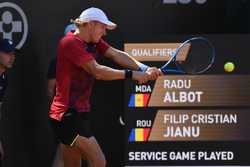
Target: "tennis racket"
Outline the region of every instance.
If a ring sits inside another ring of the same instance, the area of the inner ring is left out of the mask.
[[[185,41],[172,53],[170,58],[160,69],[163,73],[164,74],[172,73],[183,74],[200,74],[204,73],[209,70],[212,66],[215,60],[216,53],[215,52],[215,48],[211,42],[207,39],[203,37],[194,37]]]
[[[180,44],[178,48],[170,55],[170,59],[159,69],[163,72],[163,74],[175,73],[173,74],[192,74],[192,75],[205,73],[207,71],[211,68],[215,60],[216,52],[215,53],[215,48],[211,42],[207,39],[203,37],[194,37],[187,40]],[[126,126],[122,116],[120,116],[119,118],[119,122],[122,126]]]

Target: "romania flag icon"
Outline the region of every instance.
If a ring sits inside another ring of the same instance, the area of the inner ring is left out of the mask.
[[[129,107],[146,107],[148,103],[150,95],[151,94],[133,94],[130,96]]]
[[[135,128],[131,129],[131,130],[129,138],[129,142],[142,142],[147,141],[149,136],[150,128]]]

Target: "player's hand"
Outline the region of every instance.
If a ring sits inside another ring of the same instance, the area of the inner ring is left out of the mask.
[[[145,72],[146,73],[138,71],[133,71],[133,80],[135,80],[139,82],[139,84],[141,84],[145,83],[150,80],[151,76],[149,73]]]
[[[149,80],[156,80],[159,76],[163,75],[162,71],[159,69],[155,67],[150,67],[146,70],[146,74],[147,72],[150,76]]]

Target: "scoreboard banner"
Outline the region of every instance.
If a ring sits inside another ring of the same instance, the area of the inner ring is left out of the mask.
[[[215,141],[250,140],[250,126],[248,123],[249,120],[246,118],[250,118],[250,113],[246,110],[159,110],[156,114],[152,128],[148,137],[148,141]]]
[[[249,106],[250,92],[250,76],[232,75],[228,76],[218,75],[205,75],[193,76],[183,75],[181,76],[165,76],[161,77],[157,80],[154,88],[150,98],[148,106],[154,106],[158,107],[163,106]]]
[[[241,72],[238,65],[237,73],[222,73],[215,63],[216,69],[210,73],[202,75],[179,75],[172,74],[159,77],[156,81],[151,81],[145,84],[138,84],[137,82],[125,80],[125,101],[124,105],[125,109],[124,119],[125,125],[125,166],[130,167],[139,167],[146,166],[150,167],[167,166],[250,166],[249,152],[250,146],[250,77],[249,73]],[[145,43],[138,43],[134,44],[126,44],[124,49],[128,52],[136,59],[140,61],[144,61],[148,64],[150,63],[159,67],[166,61],[179,44],[177,43]],[[236,44],[241,38],[237,38],[234,49],[244,52],[240,47],[245,48],[246,42]],[[224,61],[223,52],[219,51],[221,57],[215,61],[220,62]],[[182,52],[182,61],[187,57],[187,52]],[[224,39],[222,48],[227,48]],[[239,55],[237,60],[242,60]],[[243,39],[247,42],[249,38]],[[219,38],[215,35],[214,39]]]

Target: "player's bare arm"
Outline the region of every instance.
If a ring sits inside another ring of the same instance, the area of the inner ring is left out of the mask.
[[[111,47],[106,51],[105,56],[106,57],[112,60],[118,64],[125,68],[128,68],[132,70],[137,70],[145,72],[149,74],[150,76],[149,80],[153,80],[157,79],[158,76],[162,75],[161,71],[158,68],[154,67],[149,67],[141,63],[135,59],[127,53],[123,51],[116,49],[112,47]]]
[[[87,62],[82,65],[82,68],[97,79],[100,80],[114,80],[125,79],[126,75],[126,71],[124,70],[119,70],[115,69],[102,65],[98,64],[94,59]],[[132,71],[132,78],[130,79],[136,80],[140,83],[144,83],[148,81],[150,79],[150,75],[147,73],[145,73],[137,71]]]

